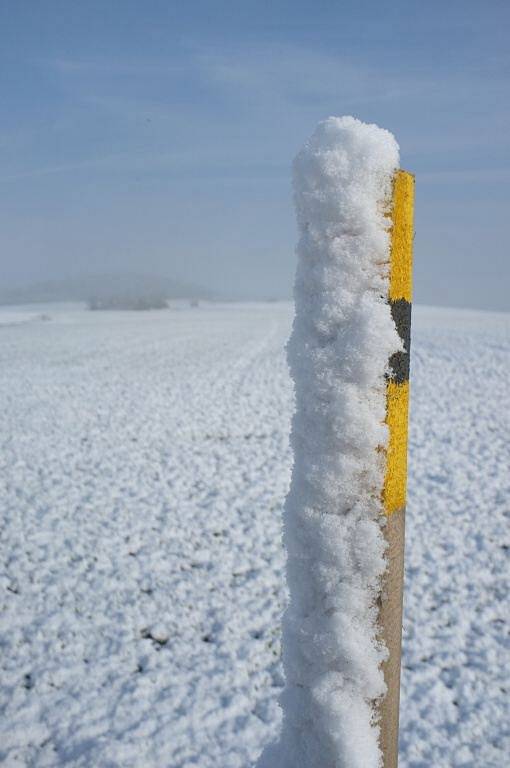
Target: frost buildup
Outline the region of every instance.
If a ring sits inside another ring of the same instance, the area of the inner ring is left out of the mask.
[[[390,132],[349,117],[331,118],[321,122],[294,162],[294,194],[300,238],[297,249],[298,261],[295,289],[296,314],[287,353],[296,391],[296,409],[292,430],[294,465],[291,487],[286,503],[284,524],[290,604],[283,619],[283,641],[286,687],[281,698],[283,725],[280,741],[264,750],[258,768],[378,768],[381,764],[374,701],[386,693],[381,664],[387,653],[377,638],[377,598],[385,565],[385,542],[381,527],[381,492],[384,476],[384,454],[380,449],[388,440],[385,418],[385,375],[390,355],[402,348],[385,298],[388,292],[389,236],[384,204],[390,201],[392,177],[399,164],[398,145]]]

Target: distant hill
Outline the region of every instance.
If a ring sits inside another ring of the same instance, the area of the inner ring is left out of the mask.
[[[112,296],[122,296],[127,298],[140,299],[155,295],[163,295],[169,299],[189,298],[194,299],[215,299],[214,293],[199,286],[183,283],[164,276],[141,274],[110,274],[85,275],[78,277],[41,282],[25,286],[0,290],[0,304],[22,304],[67,301],[107,300]]]

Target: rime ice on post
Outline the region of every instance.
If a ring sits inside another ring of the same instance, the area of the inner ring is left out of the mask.
[[[388,360],[403,349],[388,303],[390,236],[387,216],[391,201],[393,178],[399,162],[398,146],[391,133],[348,116],[322,121],[294,162],[294,193],[300,237],[295,292],[296,314],[287,353],[296,391],[296,409],[292,430],[294,465],[291,487],[285,506],[284,530],[290,603],[283,620],[283,646],[286,687],[282,695],[283,727],[279,742],[266,748],[257,766],[264,768],[379,768],[382,762],[376,704],[387,691],[381,666],[388,654],[378,632],[378,599],[386,564],[381,491],[384,485],[388,431],[385,421]]]

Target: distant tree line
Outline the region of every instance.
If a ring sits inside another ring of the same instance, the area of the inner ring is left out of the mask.
[[[150,295],[146,296],[125,296],[93,297],[88,300],[88,308],[93,311],[102,310],[134,310],[138,311],[168,308],[167,300],[161,295]]]

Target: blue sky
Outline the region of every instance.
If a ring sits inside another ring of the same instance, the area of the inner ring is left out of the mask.
[[[505,1],[347,2],[158,1],[4,0],[0,4],[0,88],[2,121],[0,127],[0,278],[5,286],[89,273],[126,271],[170,275],[232,295],[262,297],[291,295],[296,234],[290,187],[290,164],[296,152],[321,118],[349,113],[392,130],[400,143],[402,166],[417,174],[415,299],[423,303],[509,309],[510,264],[507,228],[510,211],[509,3]]]

